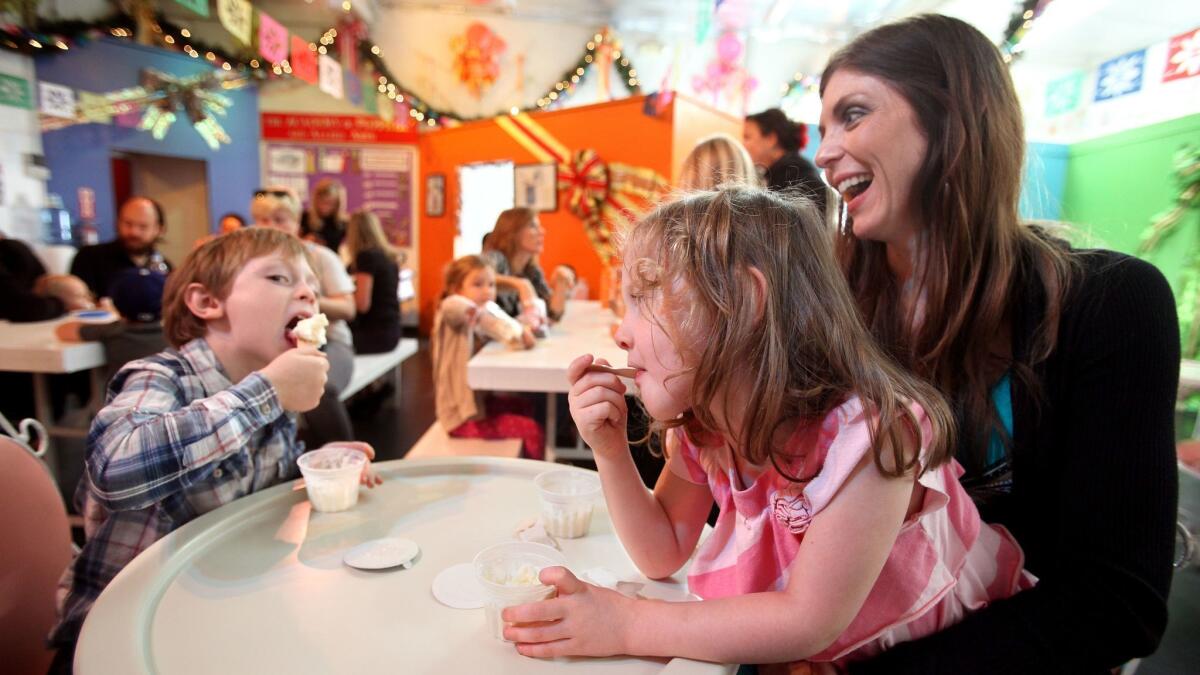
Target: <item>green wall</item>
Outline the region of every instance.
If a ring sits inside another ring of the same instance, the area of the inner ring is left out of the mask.
[[[1194,115],[1075,144],[1070,146],[1062,208],[1062,219],[1073,224],[1079,233],[1078,243],[1134,253],[1140,241],[1140,235],[1155,215],[1172,205],[1178,189],[1172,164],[1175,152],[1185,143],[1200,144],[1200,115]],[[1192,212],[1171,236],[1148,259],[1160,268],[1177,291],[1182,263],[1186,256],[1194,255],[1200,235],[1200,213]]]

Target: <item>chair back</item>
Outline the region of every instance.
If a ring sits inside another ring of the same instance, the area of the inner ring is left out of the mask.
[[[67,513],[56,485],[46,466],[28,447],[8,436],[0,435],[0,533],[0,614],[0,654],[4,654],[5,673],[41,675],[46,672],[54,653],[44,646],[45,637],[56,622],[56,591],[58,580],[72,559],[73,551]]]

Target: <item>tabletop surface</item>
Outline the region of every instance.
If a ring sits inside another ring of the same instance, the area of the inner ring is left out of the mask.
[[[55,337],[55,328],[72,318],[68,316],[56,320],[25,323],[13,323],[0,321],[0,371],[47,373],[70,373],[102,366],[106,363],[103,345],[98,342],[64,342]]]
[[[468,383],[472,389],[498,391],[551,392],[565,393],[570,390],[566,378],[567,367],[578,356],[589,353],[608,360],[612,365],[623,366],[627,363],[626,353],[617,346],[610,333],[610,327],[616,319],[610,311],[597,301],[570,301],[565,309],[562,321],[550,327],[548,337],[538,340],[534,348],[529,350],[512,350],[497,342],[489,342],[468,362]]]
[[[437,603],[430,591],[434,577],[448,566],[471,561],[477,551],[510,538],[519,522],[537,515],[538,505],[532,477],[549,467],[545,462],[489,458],[441,458],[424,460],[397,460],[376,465],[386,483],[371,491],[363,489],[357,507],[342,513],[312,513],[300,481],[292,481],[237,501],[198,518],[156,543],[116,577],[91,611],[80,638],[75,666],[78,673],[357,673],[386,672],[423,673],[732,673],[732,667],[678,659],[670,661],[630,658],[538,660],[526,658],[487,632],[483,610],[455,610]],[[623,551],[602,505],[597,507],[589,535],[576,540],[561,540],[563,552],[576,573],[603,566],[623,579],[644,581]],[[342,564],[342,554],[359,543],[384,536],[407,537],[422,549],[411,570],[359,571]],[[687,597],[683,571],[673,581],[648,583],[643,594],[670,600]]]

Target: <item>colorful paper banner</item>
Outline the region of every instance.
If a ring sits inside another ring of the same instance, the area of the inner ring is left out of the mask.
[[[1192,77],[1200,75],[1200,27],[1189,32],[1174,37],[1169,41],[1167,61],[1162,82],[1165,82]]]
[[[356,74],[348,70],[344,70],[344,80],[343,87],[345,94],[345,98],[353,105],[358,106],[362,104],[363,100],[362,83]]]
[[[315,85],[319,79],[318,67],[316,55],[309,47],[309,43],[295,35],[291,35],[291,54],[290,63],[294,77]]]
[[[209,4],[208,0],[176,0],[177,3],[189,9],[200,16],[207,17],[209,16]]]
[[[248,0],[217,0],[217,7],[219,20],[228,32],[244,44],[251,45],[252,7]]]
[[[341,64],[335,59],[322,53],[318,56],[319,70],[319,86],[321,90],[336,98],[344,98],[344,89],[343,74]]]
[[[282,25],[264,12],[259,11],[259,30],[258,34],[259,52],[270,64],[278,63],[288,58],[288,32]]]
[[[74,92],[71,88],[53,83],[41,82],[39,86],[39,109],[41,113],[54,117],[69,119],[74,119],[76,113]]]
[[[24,109],[32,109],[32,103],[28,80],[17,77],[0,73],[0,105],[4,105]]]
[[[103,95],[89,92],[80,91],[78,95],[79,111],[82,117],[89,122],[95,123],[108,124],[112,122],[112,105],[107,97]]]
[[[1145,64],[1145,56],[1146,50],[1142,49],[1108,60],[1100,65],[1095,96],[1094,100],[1098,102],[1120,97],[1139,91],[1142,87]]]
[[[1072,111],[1079,107],[1083,87],[1084,73],[1076,73],[1054,80],[1047,85],[1045,108],[1047,117],[1052,117]]]

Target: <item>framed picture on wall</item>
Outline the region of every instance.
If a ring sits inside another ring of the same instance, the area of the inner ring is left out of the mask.
[[[425,195],[425,215],[431,217],[440,217],[444,215],[445,209],[445,176],[442,174],[431,174],[426,178]]]
[[[513,170],[514,184],[514,198],[513,202],[515,207],[525,207],[540,212],[551,212],[557,210],[557,165],[553,163],[515,165]]]

